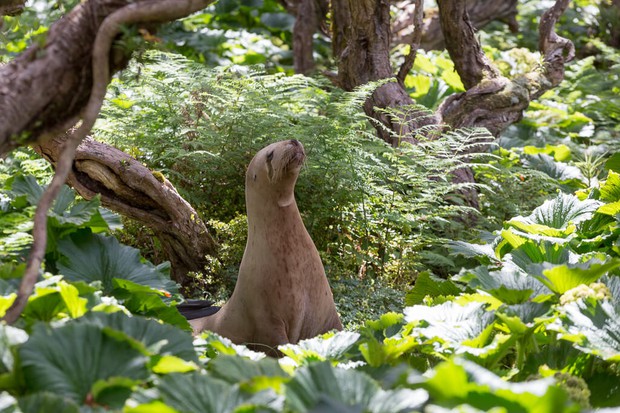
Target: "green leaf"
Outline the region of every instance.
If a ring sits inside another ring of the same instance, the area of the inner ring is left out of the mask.
[[[473,302],[462,306],[451,301],[434,306],[415,305],[404,309],[405,319],[409,322],[417,323],[411,334],[422,336],[431,341],[438,340],[443,343],[446,348],[467,351],[469,346],[481,347],[487,344],[485,339],[490,337],[488,328],[494,323],[494,314],[485,310],[486,303]],[[474,341],[478,344],[473,345]]]
[[[487,258],[481,263],[488,264],[492,262],[496,262],[497,260],[492,244],[474,244],[461,241],[451,241],[449,244],[450,252],[455,255],[461,255],[468,258]]]
[[[482,411],[487,411],[498,409],[509,412],[528,412],[553,413],[566,411],[567,395],[555,385],[553,379],[549,378],[519,383],[511,383],[478,365],[470,361],[456,359],[441,364],[434,369],[429,379],[423,385],[429,392],[433,400],[437,403],[453,405],[466,404]]]
[[[155,357],[151,367],[153,372],[159,374],[181,373],[185,373],[199,369],[195,363],[189,362],[177,357],[169,355]]]
[[[420,273],[417,278],[414,286],[406,295],[405,301],[406,305],[410,305],[421,304],[425,297],[456,296],[463,291],[451,281],[438,278],[425,271]]]
[[[529,155],[534,155],[538,154],[543,153],[547,155],[553,156],[554,160],[560,162],[566,161],[570,159],[571,155],[570,148],[564,144],[554,145],[547,144],[544,148],[539,148],[532,146],[523,146],[523,153]]]
[[[79,406],[72,400],[57,394],[49,392],[43,392],[34,394],[19,398],[18,402],[20,408],[23,413],[39,413],[43,412],[66,413],[80,413]]]
[[[4,317],[4,314],[5,316],[7,310],[12,306],[17,296],[17,294],[16,293],[12,293],[4,296],[0,296],[0,317]]]
[[[605,164],[605,168],[611,171],[614,171],[620,173],[620,153],[614,153],[613,155],[609,157]]]
[[[532,155],[523,155],[523,162],[524,166],[543,172],[552,178],[562,182],[566,182],[575,181],[579,182],[583,180],[583,175],[577,167],[561,162],[556,162],[553,157],[543,153]]]
[[[74,281],[83,281],[87,283],[99,281],[103,284],[104,292],[109,294],[113,288],[113,279],[117,278],[131,281],[135,283],[170,292],[176,292],[176,285],[169,278],[150,263],[142,261],[137,249],[120,244],[117,239],[111,236],[103,236],[85,231],[81,231],[59,241],[58,250],[62,256],[58,262],[59,271],[68,279]]]
[[[122,301],[123,305],[134,314],[157,318],[167,323],[178,327],[184,330],[191,331],[191,327],[185,317],[181,315],[174,305],[167,304],[164,300],[165,293],[159,290],[132,282],[124,279],[114,278],[113,283],[114,288],[112,292],[113,296]]]
[[[611,203],[602,205],[598,208],[596,212],[602,214],[612,216],[614,216],[620,213],[620,201],[619,201]]]
[[[4,324],[0,324],[0,373],[12,371],[15,363],[13,351],[13,347],[19,344],[25,343],[28,339],[28,334],[23,330]]]
[[[237,385],[232,385],[218,379],[198,373],[188,374],[171,374],[163,377],[158,387],[164,402],[175,409],[182,412],[195,412],[226,413],[234,411],[240,405],[255,405],[269,408],[280,400],[274,392],[260,392],[254,395],[249,395],[242,393]]]
[[[322,401],[329,400],[336,405],[361,407],[360,411],[366,411],[374,413],[397,413],[420,408],[428,399],[427,393],[422,390],[412,390],[406,389],[390,391],[385,391],[381,389],[378,383],[363,373],[352,370],[345,370],[332,367],[328,361],[327,362],[313,363],[298,370],[295,376],[286,386],[286,406],[291,411],[314,411]]]
[[[11,189],[12,194],[16,197],[24,196],[29,204],[33,206],[37,205],[42,194],[45,189],[40,185],[39,185],[35,177],[31,175],[25,176],[19,175],[14,178]]]
[[[601,204],[599,201],[588,199],[581,201],[574,195],[568,195],[561,193],[554,199],[546,201],[540,206],[534,209],[531,215],[524,217],[516,217],[506,223],[510,225],[517,226],[522,230],[536,234],[555,236],[560,236],[569,230],[569,225],[578,223],[589,219]],[[541,233],[542,228],[550,232],[554,229],[560,230],[557,235]]]
[[[600,200],[607,202],[615,202],[620,201],[620,174],[613,171],[609,171],[607,178],[604,183],[600,186]]]
[[[612,362],[620,362],[620,314],[608,300],[598,300],[591,298],[586,298],[568,304],[562,307],[563,314],[561,324],[556,323],[547,328],[561,332],[560,338],[573,342],[578,349],[587,353],[592,354]]]
[[[127,336],[141,343],[150,354],[167,355],[179,357],[180,359],[197,363],[198,359],[192,343],[193,339],[190,334],[173,326],[141,317],[130,317],[121,312],[111,313],[102,313],[92,312],[76,321],[76,323],[92,325],[102,329],[112,329],[122,332]]]
[[[308,358],[323,360],[327,359],[332,360],[336,360],[343,359],[345,355],[359,340],[361,334],[354,332],[342,331],[335,333],[328,333],[324,335],[309,339],[303,340],[296,344],[281,345],[278,348],[283,354],[290,357],[299,363],[301,363],[303,359]]]
[[[266,358],[255,361],[242,357],[234,355],[220,355],[209,362],[209,369],[216,378],[223,380],[231,384],[251,382],[258,377],[279,377],[288,380],[289,376],[282,369],[277,361],[271,358]]]
[[[59,292],[69,313],[72,318],[80,317],[86,313],[87,309],[88,299],[79,297],[79,293],[78,289],[74,286],[65,282],[61,281],[58,284]]]
[[[536,263],[548,262],[554,264],[562,264],[571,261],[576,261],[576,254],[572,253],[570,249],[563,245],[544,240],[545,241],[537,242],[528,240],[505,256],[505,260],[511,263],[525,271],[527,271],[529,265]]]
[[[585,263],[552,266],[545,264],[539,267],[539,273],[533,275],[537,278],[550,289],[558,294],[562,294],[571,289],[583,284],[589,284],[595,281],[613,269],[620,267],[620,260],[615,259],[605,263],[600,263],[595,260],[591,260]]]
[[[475,289],[479,289],[488,293],[507,304],[517,304],[525,302],[536,296],[550,292],[540,281],[524,272],[516,267],[511,266],[507,266],[498,271],[489,271],[487,267],[482,266],[471,270],[463,269],[456,279],[468,282],[469,287]]]
[[[532,327],[537,325],[536,319],[548,314],[551,308],[551,303],[547,302],[538,303],[536,302],[526,302],[519,304],[502,306],[495,314],[503,320],[506,324],[517,326],[508,321],[508,317],[516,321],[519,326],[526,327]],[[510,328],[511,331],[517,331]],[[519,330],[520,327],[516,329]]]
[[[128,344],[113,338],[96,325],[74,322],[57,328],[41,325],[36,325],[30,339],[19,348],[21,367],[28,390],[32,392],[47,391],[69,398],[79,403],[83,403],[92,390],[92,386],[98,381],[116,377],[124,377],[132,379],[146,379],[148,373],[146,367],[147,358]]]
[[[152,401],[147,403],[143,403],[135,406],[129,407],[126,406],[123,410],[124,413],[179,413],[179,411],[171,407],[160,401]]]

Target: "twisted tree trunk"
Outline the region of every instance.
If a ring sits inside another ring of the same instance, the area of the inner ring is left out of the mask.
[[[394,78],[394,73],[390,61],[390,45],[391,35],[390,4],[389,0],[332,0],[332,43],[333,53],[338,63],[338,72],[335,83],[345,90],[350,91],[369,82]],[[365,112],[377,122],[377,132],[382,139],[394,146],[398,146],[403,141],[415,142],[415,130],[425,124],[432,123],[432,119],[419,117],[419,111],[411,106],[415,103],[408,94],[400,82],[389,81],[375,90],[364,106]],[[390,116],[381,110],[386,108],[401,108],[405,111],[398,117]]]
[[[510,79],[503,77],[484,54],[475,34],[475,30],[469,18],[468,7],[480,12],[480,6],[487,1],[438,0],[441,28],[447,49],[467,91],[447,98],[437,110],[434,117],[418,118],[416,113],[410,113],[413,101],[403,87],[402,80],[412,65],[411,60],[406,61],[397,77],[401,82],[390,82],[378,87],[364,105],[365,112],[375,120],[379,136],[394,146],[403,141],[415,142],[415,135],[421,126],[428,123],[444,124],[454,128],[467,127],[485,127],[497,137],[505,128],[521,119],[523,112],[531,101],[562,80],[565,62],[571,60],[574,54],[571,42],[556,35],[552,28],[568,5],[568,0],[560,0],[542,17],[540,25],[540,49],[544,56],[544,65],[540,70]],[[372,81],[395,78],[389,57],[391,33],[389,0],[332,0],[332,36],[334,56],[338,62],[337,84],[346,90],[351,90]],[[463,168],[455,171],[454,182],[474,182],[471,169]],[[477,197],[474,191],[466,191],[465,200],[472,206],[477,207]],[[386,116],[385,108],[399,109],[399,116]],[[503,2],[503,9],[514,11],[515,1]],[[416,2],[419,14],[423,5]]]

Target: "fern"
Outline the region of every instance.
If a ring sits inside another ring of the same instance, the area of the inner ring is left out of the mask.
[[[374,129],[360,108],[380,82],[346,93],[334,88],[324,81],[305,77],[267,74],[257,67],[232,67],[210,70],[177,56],[152,52],[146,56],[148,63],[140,67],[134,65],[113,83],[102,121],[98,124],[97,135],[138,156],[151,167],[162,171],[206,218],[226,223],[244,213],[244,171],[255,152],[268,143],[286,139],[298,139],[305,145],[309,159],[297,185],[297,200],[307,226],[331,273],[381,276],[392,282],[411,282],[422,267],[420,252],[464,230],[461,217],[476,211],[453,202],[459,191],[473,185],[452,183],[451,171],[489,160],[489,154],[472,154],[490,142],[491,136],[483,129],[462,129],[440,134],[438,125],[427,126],[431,136],[416,136],[420,144],[393,148],[376,138]],[[418,105],[385,112],[390,116],[406,116],[413,120],[429,116],[429,112]],[[241,257],[229,256],[229,260],[239,262]]]

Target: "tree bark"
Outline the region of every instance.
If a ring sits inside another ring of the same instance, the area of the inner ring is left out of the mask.
[[[500,21],[506,23],[512,32],[518,32],[518,24],[516,20],[518,0],[506,0],[502,1],[490,0],[466,0],[465,4],[472,26],[477,29],[481,29],[492,21]],[[392,27],[393,33],[393,43],[403,43],[408,44],[412,42],[413,31],[411,25],[412,17],[415,13],[415,8],[410,0],[398,1],[395,5],[398,10]],[[424,11],[425,16],[421,44],[421,48],[425,50],[436,50],[445,48],[444,36],[442,30],[438,10],[434,8],[429,8]]]
[[[178,193],[171,183],[162,175],[153,172],[136,160],[120,150],[92,139],[85,139],[77,149],[72,169],[67,181],[83,198],[90,199],[100,193],[102,204],[106,207],[151,228],[160,241],[163,249],[172,266],[172,278],[187,290],[193,289],[193,279],[188,276],[188,272],[202,272],[207,262],[206,255],[216,255],[216,244],[198,214]],[[55,166],[59,157],[62,143],[67,137],[63,136],[35,146],[35,150]]]
[[[345,90],[350,91],[367,83],[395,77],[390,61],[390,42],[391,36],[390,5],[388,0],[333,0],[332,5],[332,41],[333,53],[338,63],[338,72],[335,83]],[[415,142],[414,131],[424,124],[432,123],[432,119],[422,115],[419,110],[412,107],[414,102],[399,82],[389,81],[376,89],[364,105],[365,112],[377,122],[377,129],[379,137],[396,147],[403,141]],[[387,115],[382,109],[386,108],[402,108],[403,112],[398,117]]]
[[[530,73],[523,74],[511,79],[501,76],[484,55],[471,26],[467,21],[467,14],[464,7],[459,7],[455,0],[438,0],[443,30],[450,31],[450,35],[446,34],[446,47],[467,90],[466,92],[449,96],[439,107],[438,114],[444,123],[456,128],[478,126],[487,128],[495,137],[510,125],[521,119],[523,111],[528,107],[530,102],[551,88],[557,86],[564,76],[564,65],[574,57],[574,48],[571,42],[558,36],[553,29],[557,20],[563,13],[568,5],[568,0],[557,0],[554,6],[542,16],[539,31],[540,36],[539,47],[544,56],[542,67]]]
[[[172,3],[165,0],[122,1],[106,0],[92,0],[79,4],[64,18],[52,26],[44,45],[34,44],[17,58],[0,70],[0,156],[17,146],[38,141],[45,143],[52,134],[69,127],[81,119],[81,123],[63,143],[54,177],[43,193],[35,213],[33,228],[33,244],[15,301],[3,318],[9,324],[17,320],[24,308],[38,276],[46,247],[46,226],[47,212],[71,170],[75,153],[78,145],[90,130],[98,115],[110,77],[110,71],[125,65],[128,60],[129,53],[121,53],[119,60],[113,50],[114,38],[120,34],[122,28],[134,25],[159,23],[180,18],[207,6],[213,0],[178,0]],[[83,87],[90,82],[90,88]]]
[[[22,13],[24,6],[26,0],[0,0],[0,16],[14,16]],[[1,27],[1,21],[0,24]]]
[[[293,27],[293,47],[294,69],[295,73],[306,75],[314,71],[315,67],[313,41],[314,34],[319,31],[326,17],[328,9],[328,0],[280,0],[280,2],[291,15],[295,16],[295,23]]]
[[[64,133],[77,121],[79,112],[87,102],[92,88],[92,75],[91,58],[92,48],[98,28],[106,17],[113,12],[129,4],[130,0],[100,0],[86,2],[79,5],[50,28],[44,45],[34,44],[23,53],[0,69],[0,155],[5,154],[13,148]],[[112,58],[112,70],[116,70],[124,66],[128,61],[128,55],[117,50]]]

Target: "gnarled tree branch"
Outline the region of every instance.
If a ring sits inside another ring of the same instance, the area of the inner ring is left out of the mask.
[[[172,265],[172,278],[186,288],[191,289],[193,280],[186,273],[202,271],[207,263],[206,255],[216,255],[216,244],[210,235],[205,225],[191,205],[184,200],[168,180],[160,174],[155,174],[141,163],[120,150],[87,137],[78,148],[67,181],[82,197],[89,199],[100,193],[102,205],[152,229]],[[55,165],[59,159],[62,143],[67,136],[35,146],[35,150]]]
[[[438,112],[444,122],[454,127],[464,127],[479,126],[486,127],[495,137],[507,127],[521,119],[523,111],[528,107],[529,103],[560,82],[564,75],[564,64],[574,57],[574,50],[571,42],[556,35],[553,28],[557,20],[565,10],[569,0],[557,0],[554,6],[544,14],[540,24],[540,45],[544,58],[543,66],[535,71],[509,79],[499,75],[497,70],[488,61],[474,38],[476,44],[470,46],[468,51],[455,50],[469,45],[461,42],[459,47],[448,47],[450,54],[468,90],[463,93],[450,96],[439,107]],[[446,13],[445,18],[459,20],[467,16],[462,13]],[[467,33],[468,27],[459,21],[443,23],[447,25],[461,25]],[[447,0],[439,0],[440,7],[452,1]],[[449,10],[455,10],[452,5]],[[475,63],[487,61],[482,64]]]
[[[203,0],[193,0],[177,1],[173,3],[162,0],[154,0],[132,3],[121,8],[112,13],[105,18],[98,29],[92,49],[92,62],[93,86],[87,103],[81,114],[82,122],[66,141],[51,184],[45,190],[40,201],[35,215],[33,235],[34,242],[16,300],[6,314],[4,320],[9,323],[15,322],[23,310],[37,280],[46,247],[46,226],[47,212],[68,175],[72,167],[72,162],[77,146],[90,131],[99,113],[109,80],[110,66],[109,58],[114,39],[119,33],[122,25],[151,22],[162,22],[179,18],[205,7],[213,1]],[[12,136],[4,136],[5,140],[0,140],[0,149],[3,144],[10,146]],[[98,2],[92,1],[96,8]],[[32,58],[37,59],[34,54]]]
[[[465,2],[448,0],[439,0],[438,2],[441,26],[446,43],[446,47],[454,63],[455,68],[467,90],[476,85],[480,84],[483,79],[490,79],[499,77],[499,72],[491,63],[483,52],[481,46],[476,37],[474,29],[469,19]]]
[[[506,23],[512,32],[518,32],[518,24],[516,20],[518,0],[465,0],[467,10],[472,26],[477,29],[481,29],[492,21],[500,21]],[[415,12],[415,8],[410,0],[397,1],[395,5],[398,11],[392,26],[394,43],[407,44],[411,43],[414,35],[414,30],[410,23]],[[423,31],[420,45],[423,50],[441,49],[445,48],[445,42],[441,27],[438,10],[434,8],[428,8],[424,10]]]

